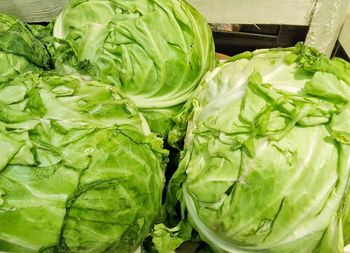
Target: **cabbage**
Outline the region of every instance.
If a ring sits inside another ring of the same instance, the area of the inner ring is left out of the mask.
[[[13,80],[0,85],[0,252],[134,252],[148,234],[160,212],[164,179],[164,159],[167,154],[162,148],[162,140],[149,133],[148,127],[132,102],[114,87],[96,82],[86,82],[71,77],[49,73],[20,75]]]
[[[199,89],[185,108],[189,109],[178,116],[180,127],[188,121],[188,127],[182,160],[176,173],[170,181],[167,201],[168,211],[173,215],[177,201],[181,202],[183,218],[189,222],[206,242],[217,252],[267,252],[276,253],[343,252],[344,242],[349,244],[349,210],[350,134],[348,121],[350,117],[350,65],[341,59],[329,60],[315,50],[299,44],[296,48],[261,50],[241,54],[222,64],[207,76]]]
[[[0,81],[9,79],[13,75],[30,71],[37,71],[41,68],[48,69],[50,66],[50,56],[44,45],[37,39],[34,36],[28,28],[21,22],[10,16],[0,13]]]
[[[181,109],[183,103],[187,100],[198,85],[203,75],[215,65],[214,45],[210,28],[202,16],[193,8],[183,0],[69,0],[56,21],[54,29],[54,36],[60,39],[66,39],[66,43],[57,46],[59,59],[56,63],[57,68],[66,73],[72,71],[69,64],[82,73],[99,80],[122,88],[146,116],[152,130],[165,137],[172,126],[171,117]],[[73,47],[67,47],[68,43]]]

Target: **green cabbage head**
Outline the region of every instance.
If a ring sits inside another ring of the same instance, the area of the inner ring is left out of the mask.
[[[10,16],[0,13],[0,81],[7,80],[12,76],[21,73],[32,71],[36,71],[41,68],[48,69],[50,65],[50,56],[44,45],[37,39],[34,36],[28,28],[21,22]]]
[[[214,45],[210,28],[203,17],[196,10],[183,0],[69,0],[64,9],[56,21],[54,29],[54,36],[67,42],[57,47],[58,55],[66,55],[62,58],[66,63],[55,62],[58,68],[68,71],[68,63],[83,73],[87,74],[96,79],[120,87],[136,104],[145,115],[153,131],[166,136],[172,125],[171,117],[178,112],[197,86],[205,73],[215,65]],[[67,48],[67,43],[71,46]]]
[[[334,253],[343,252],[344,245],[349,239],[349,200],[348,191],[350,167],[350,130],[349,125],[350,111],[349,107],[350,95],[350,65],[339,59],[330,60],[313,49],[300,45],[293,48],[283,49],[261,50],[241,54],[221,65],[207,76],[201,87],[190,103],[193,110],[190,114],[183,113],[183,120],[189,120],[182,162],[170,183],[168,198],[168,207],[170,212],[178,199],[187,211],[185,217],[199,233],[202,239],[208,243],[217,252],[243,253],[248,252],[293,253],[308,253],[315,252]]]
[[[163,159],[166,153],[162,148],[162,141],[150,133],[147,125],[138,112],[134,104],[114,87],[96,82],[85,82],[68,76],[64,77],[49,73],[40,75],[28,74],[0,85],[0,252],[40,252],[134,252],[148,234],[160,211],[164,178],[164,166]]]

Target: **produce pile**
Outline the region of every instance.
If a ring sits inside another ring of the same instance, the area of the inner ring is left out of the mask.
[[[253,252],[276,253],[341,253],[350,241],[350,64],[340,58],[329,59],[312,48],[299,44],[294,47],[246,52],[220,63],[216,61],[212,34],[204,18],[184,0],[68,0],[62,13],[46,26],[25,24],[11,16],[0,14],[0,252],[28,253],[35,252],[87,252],[154,253],[191,252],[244,253]]]

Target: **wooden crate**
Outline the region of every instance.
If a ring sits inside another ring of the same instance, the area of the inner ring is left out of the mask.
[[[347,13],[345,21],[340,34],[339,39],[339,40],[348,56],[350,57],[350,8],[349,8]]]
[[[308,25],[310,28],[306,41],[307,44],[316,48],[325,54],[330,55],[339,36],[340,41],[350,57],[350,12],[343,28],[347,8],[348,8],[350,0],[265,0],[267,1],[256,0],[187,0],[194,6],[205,16],[210,23],[260,24]],[[26,22],[45,22],[49,21],[58,14],[65,4],[66,0],[0,0],[0,11],[11,14]]]

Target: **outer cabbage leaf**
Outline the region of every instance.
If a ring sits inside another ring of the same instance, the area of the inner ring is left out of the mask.
[[[192,228],[189,226],[185,226],[188,224],[182,225],[184,224],[179,224],[179,226],[169,229],[162,223],[154,225],[154,231],[152,236],[152,240],[154,244],[154,252],[162,253],[173,252],[184,242],[188,239],[187,238],[191,236],[191,234]]]
[[[179,116],[179,123],[189,121],[182,160],[176,173],[169,184],[167,203],[169,212],[174,214],[174,206],[178,200],[186,211],[182,213],[184,219],[188,219],[204,240],[217,252],[302,252],[343,252],[344,242],[349,240],[349,193],[350,157],[348,120],[350,113],[348,105],[350,99],[349,64],[338,59],[330,60],[315,50],[299,44],[296,48],[283,49],[261,50],[240,55],[221,65],[205,78],[201,88]]]
[[[0,251],[5,252],[134,252],[148,234],[160,212],[164,179],[164,158],[167,154],[162,148],[162,140],[149,133],[148,127],[132,102],[114,87],[94,82],[86,82],[70,77],[63,77],[50,73],[39,75],[29,74],[0,85]]]
[[[57,46],[57,55],[81,72],[102,81],[122,88],[146,116],[152,130],[166,137],[173,124],[171,119],[174,113],[178,112],[197,86],[205,73],[215,65],[214,45],[210,29],[202,16],[193,8],[183,0],[153,0],[149,1],[143,0],[130,1],[122,0],[105,0],[101,1],[93,0],[70,0],[56,22],[54,29],[54,36],[67,41],[61,46]],[[58,60],[55,65],[66,72],[71,70],[66,65]]]
[[[0,13],[0,81],[8,79],[15,74],[39,70],[40,68],[47,69],[50,67],[50,56],[44,45],[39,41],[23,23],[10,16]]]

